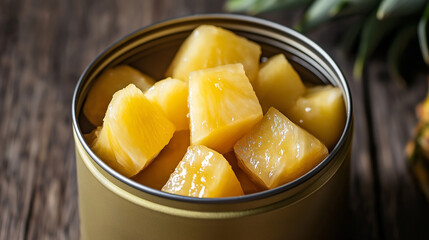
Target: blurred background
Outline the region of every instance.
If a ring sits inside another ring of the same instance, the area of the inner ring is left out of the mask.
[[[71,105],[73,92],[80,75],[98,53],[126,34],[153,23],[171,18],[193,14],[234,11],[238,14],[252,14],[301,31],[325,50],[335,61],[343,72],[351,87],[354,107],[355,128],[350,185],[350,200],[346,229],[349,239],[429,239],[429,206],[424,193],[429,183],[427,171],[429,163],[425,157],[424,140],[414,138],[417,124],[426,126],[425,122],[416,117],[415,107],[426,98],[427,91],[428,67],[425,63],[425,53],[421,38],[427,37],[428,1],[330,0],[270,0],[266,1],[248,0],[218,1],[174,0],[88,0],[0,0],[0,239],[79,239],[79,224],[74,147],[71,122]],[[410,138],[412,143],[407,155],[405,149]]]

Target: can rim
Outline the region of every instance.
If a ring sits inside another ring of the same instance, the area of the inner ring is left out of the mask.
[[[181,17],[170,18],[165,20],[154,23],[138,29],[120,38],[102,51],[95,58],[85,69],[79,78],[78,82],[74,91],[72,102],[72,124],[74,130],[80,143],[93,160],[105,171],[118,180],[133,188],[155,196],[161,197],[166,199],[194,203],[205,203],[209,204],[218,203],[237,203],[257,200],[266,198],[290,190],[307,181],[316,175],[330,163],[339,152],[342,146],[346,143],[347,135],[352,129],[352,105],[350,88],[342,72],[332,58],[320,47],[310,39],[298,32],[287,27],[271,21],[254,17],[235,14],[219,13],[211,13],[209,14],[198,14]],[[346,122],[340,138],[335,146],[326,158],[310,171],[298,178],[290,182],[278,187],[260,192],[235,197],[213,198],[200,198],[178,195],[164,192],[145,186],[130,179],[120,174],[107,165],[93,153],[83,138],[83,134],[78,123],[76,103],[80,92],[85,84],[85,79],[89,72],[96,64],[98,59],[107,54],[116,46],[142,31],[154,28],[158,28],[178,21],[185,22],[190,22],[203,19],[206,20],[237,20],[266,26],[291,35],[313,48],[317,53],[321,55],[338,76],[338,78],[344,90],[344,98],[348,107],[346,110]]]

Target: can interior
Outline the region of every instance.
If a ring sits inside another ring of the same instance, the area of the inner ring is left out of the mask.
[[[176,198],[180,200],[203,201],[222,201],[224,198],[210,200],[179,196],[158,191],[139,184],[117,173],[94,155],[83,139],[82,134],[89,133],[94,127],[86,119],[80,111],[92,82],[104,70],[122,64],[127,64],[158,80],[165,78],[164,74],[180,45],[194,28],[202,24],[210,24],[226,28],[259,44],[262,49],[261,62],[278,53],[284,53],[302,79],[305,84],[331,84],[338,87],[342,90],[345,102],[347,116],[346,125],[338,144],[334,148],[328,157],[314,169],[298,179],[275,189],[238,197],[225,198],[230,200],[252,198],[260,198],[290,189],[305,181],[313,176],[326,166],[337,152],[345,138],[345,132],[350,131],[351,119],[351,106],[350,93],[347,84],[338,68],[329,56],[314,43],[298,33],[290,29],[261,19],[227,14],[211,14],[207,15],[194,16],[170,20],[141,29],[121,39],[99,55],[83,73],[76,89],[73,101],[73,120],[74,126],[83,145],[100,166],[122,181],[141,190],[169,198]]]

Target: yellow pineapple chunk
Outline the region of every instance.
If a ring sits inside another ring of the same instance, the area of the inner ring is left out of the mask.
[[[269,189],[277,187],[294,180],[300,177],[312,169],[322,161],[328,154],[327,148],[318,140],[310,134],[296,125],[280,112],[274,108],[270,108],[262,120],[247,134],[235,144],[234,150],[237,157],[239,166],[256,180]]]
[[[190,143],[190,135],[189,131],[176,131],[173,136],[169,143],[151,163],[142,171],[132,178],[135,181],[152,188],[159,190],[164,186],[169,178],[171,173],[173,173],[177,165],[184,156]]]
[[[281,111],[282,113],[287,115],[290,109],[295,103],[296,99],[304,93],[306,89],[297,73],[282,53],[272,57],[266,62],[262,64],[257,79],[253,84],[254,88],[262,107],[265,112],[272,106]]]
[[[262,110],[253,89],[244,72],[242,64],[232,64],[209,69],[201,70],[190,73],[189,78],[189,94],[188,99],[190,118],[191,145],[204,145],[222,154],[232,151],[233,145],[239,139],[247,132],[262,118]]]
[[[99,126],[88,134],[84,134],[83,136],[85,140],[88,145],[89,146],[91,147],[95,142],[95,141],[98,137],[102,128],[103,127]]]
[[[115,153],[112,148],[109,141],[108,134],[109,134],[107,130],[102,131],[103,127],[99,126],[89,134],[87,134],[84,136],[88,144],[94,153],[109,166],[114,169],[118,172],[123,174],[127,172],[126,168],[119,164],[115,157]]]
[[[104,118],[103,127],[93,134],[98,135],[90,146],[94,153],[115,170],[127,177],[135,175],[152,161],[169,141],[172,137],[175,130],[174,126],[165,116],[160,108],[151,104],[144,95],[135,85],[131,84],[114,94]]]
[[[185,130],[189,129],[189,121],[187,117],[188,110],[187,103],[188,91],[188,87],[186,83],[182,81],[177,79],[167,78],[156,83],[150,88],[145,92],[145,96],[154,104],[158,105],[164,112],[169,120],[176,126],[176,131]]]
[[[95,126],[101,126],[109,103],[111,100],[114,93],[130,84],[134,84],[143,91],[151,87],[155,82],[152,78],[127,65],[122,65],[106,70],[95,80],[93,85],[89,91],[83,109],[84,114],[91,124]]]
[[[204,197],[208,198],[229,197],[243,195],[243,191],[237,178],[227,160],[220,154],[213,150],[201,145],[196,146],[190,146],[185,155],[169,178],[166,184],[163,186],[162,191],[181,195],[201,198]]]
[[[235,34],[233,32],[217,27],[209,25],[201,25],[193,31],[181,46],[166,73],[166,76],[170,76],[176,78],[187,81],[189,73],[196,70],[211,68],[222,65],[237,63],[243,64],[247,76],[252,82],[257,76],[261,49],[259,45]]]
[[[344,129],[346,118],[345,106],[341,91],[340,89],[329,85],[325,86],[321,86],[310,88],[308,90],[302,97],[298,98],[294,107],[288,116],[291,120],[309,132],[317,138],[330,149],[333,148],[339,139]]]
[[[236,175],[238,179],[245,194],[249,194],[259,192],[263,190],[263,188],[256,183],[258,182],[254,182],[247,173],[244,172],[238,165],[236,157],[234,151],[224,154],[225,159],[228,161]]]

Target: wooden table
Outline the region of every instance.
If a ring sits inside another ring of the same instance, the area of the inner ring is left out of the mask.
[[[222,1],[179,0],[175,1],[157,0],[109,1],[1,0],[0,7],[0,239],[79,239],[79,224],[74,147],[71,128],[71,105],[73,90],[82,71],[98,53],[120,37],[143,26],[168,18],[190,14],[222,11]],[[343,71],[351,86],[354,104],[355,130],[351,175],[350,204],[348,233],[351,239],[429,239],[429,208],[406,167],[404,155],[404,147],[416,122],[414,107],[427,94],[425,76],[418,76],[407,89],[390,80],[384,63],[371,61],[365,81],[357,81],[351,76],[353,59],[334,48],[339,32],[334,24],[312,33],[309,37],[326,49]],[[292,27],[300,13],[286,12],[276,12],[259,16]]]

